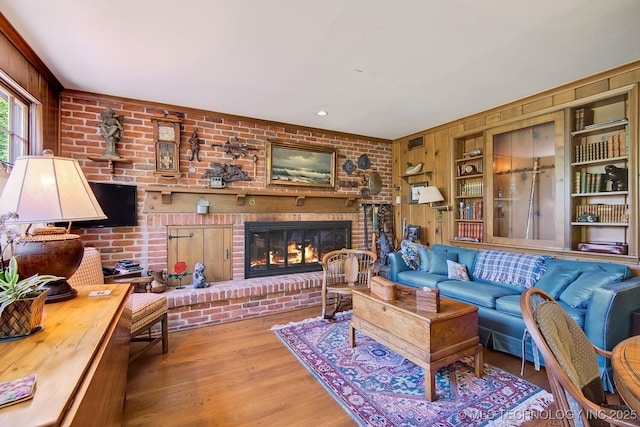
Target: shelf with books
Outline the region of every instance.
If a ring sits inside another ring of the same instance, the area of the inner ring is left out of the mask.
[[[632,113],[629,93],[619,93],[612,96],[600,98],[575,108],[573,130],[570,134],[571,145],[569,149],[571,174],[573,181],[571,185],[571,217],[570,221],[572,249],[579,250],[582,242],[602,241],[611,240],[626,242],[633,240],[630,222],[630,209],[632,196],[630,191],[629,172],[632,156],[629,142],[631,130],[630,118]]]
[[[458,202],[458,209],[456,209],[455,220],[457,224],[454,230],[453,240],[480,242],[484,241],[484,214],[483,209],[485,180],[484,171],[484,137],[482,133],[474,133],[454,138],[454,157],[453,164],[455,179],[455,186],[454,190],[455,198]]]

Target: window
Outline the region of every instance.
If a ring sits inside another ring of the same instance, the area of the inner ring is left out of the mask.
[[[17,157],[29,154],[29,104],[6,87],[0,84],[0,161],[10,163],[14,163]]]

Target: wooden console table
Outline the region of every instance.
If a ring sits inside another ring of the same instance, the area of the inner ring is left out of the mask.
[[[34,374],[38,375],[34,399],[0,408],[0,426],[46,426],[71,425],[84,426],[98,423],[107,427],[121,424],[127,376],[131,323],[130,285],[97,285],[78,288],[78,297],[67,301],[45,305],[42,322],[43,330],[23,339],[0,342],[1,363],[0,368],[0,383]],[[112,294],[105,296],[88,296],[91,291],[110,290]]]

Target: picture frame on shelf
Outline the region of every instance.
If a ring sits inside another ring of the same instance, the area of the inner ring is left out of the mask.
[[[419,183],[409,184],[409,195],[408,199],[410,204],[417,204],[420,197],[420,195],[423,189],[428,186],[428,182],[423,182]]]
[[[266,185],[300,186],[324,188],[335,188],[336,176],[336,164],[337,152],[335,148],[284,142],[267,141],[266,148]]]

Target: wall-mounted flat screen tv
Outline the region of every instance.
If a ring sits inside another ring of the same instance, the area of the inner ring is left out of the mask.
[[[118,227],[137,226],[137,186],[133,185],[129,185],[106,183],[89,182],[98,202],[108,218],[104,220],[78,221],[72,223],[72,228],[97,228]],[[68,224],[60,224],[60,226],[65,226]]]

